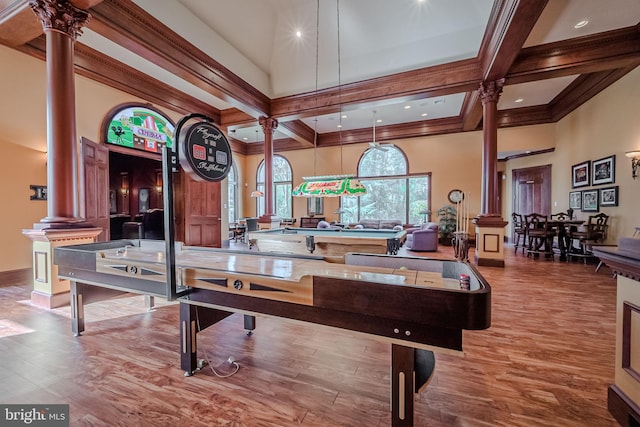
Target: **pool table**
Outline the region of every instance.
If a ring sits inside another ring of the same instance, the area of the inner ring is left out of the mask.
[[[353,252],[396,255],[399,249],[406,239],[406,231],[357,229],[316,229],[288,227],[270,230],[249,232],[248,237],[249,249],[254,247],[263,252],[276,252],[292,254],[316,255],[328,258],[343,258],[346,253]]]

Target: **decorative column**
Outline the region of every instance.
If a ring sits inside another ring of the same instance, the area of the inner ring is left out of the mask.
[[[497,175],[497,105],[505,79],[494,81],[481,83],[479,89],[481,99],[483,106],[483,138],[481,212],[474,221],[476,228],[476,242],[475,261],[477,265],[504,267],[504,228],[507,224],[501,216],[499,202]]]
[[[259,121],[264,133],[264,157],[265,165],[264,169],[265,173],[264,204],[265,202],[264,211],[265,213],[258,220],[261,229],[271,228],[273,213],[273,196],[272,192],[273,188],[273,134],[278,125],[278,121],[276,119],[264,117],[260,117]]]
[[[47,110],[47,151],[48,155],[47,178],[47,215],[30,230],[23,230],[23,234],[33,241],[33,266],[34,288],[31,297],[32,303],[48,308],[69,304],[69,283],[57,279],[57,269],[53,264],[53,251],[56,246],[93,242],[95,238],[102,230],[86,223],[79,215],[78,178],[78,143],[76,133],[74,57],[74,44],[80,32],[80,28],[88,22],[90,16],[87,12],[76,8],[67,1],[49,0],[30,0],[29,5],[41,20],[46,38]]]

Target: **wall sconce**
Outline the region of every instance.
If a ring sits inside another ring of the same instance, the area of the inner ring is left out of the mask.
[[[128,173],[126,172],[122,172],[121,175],[121,191],[124,196],[127,196],[129,192],[129,180]]]
[[[156,189],[158,193],[162,192],[163,186],[162,176],[162,172],[161,171],[157,171],[156,174]]]
[[[624,154],[628,157],[631,158],[632,172],[632,178],[635,180],[637,177],[637,169],[640,162],[640,150],[636,150],[632,151],[629,151]]]

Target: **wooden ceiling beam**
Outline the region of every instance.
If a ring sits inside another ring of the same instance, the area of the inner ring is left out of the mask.
[[[628,67],[623,69],[608,70],[580,76],[576,79],[551,101],[549,104],[553,122],[557,122],[571,112],[634,69],[636,67]]]
[[[482,65],[482,81],[494,81],[505,77],[509,71],[531,31],[535,25],[547,4],[548,0],[529,1],[509,0],[500,0],[495,2],[479,54],[479,58]]]
[[[541,105],[537,106],[525,107],[506,110],[499,110],[498,113],[497,123],[499,128],[520,126],[541,124],[548,123],[552,123],[553,119],[549,108],[545,105]]]
[[[0,43],[12,47],[16,47],[24,44],[39,36],[43,33],[42,23],[30,7],[28,0],[18,0],[11,2],[3,1],[1,5],[0,16]]]
[[[297,142],[302,146],[306,148],[313,148],[314,144],[315,131],[300,120],[293,120],[291,121],[279,122],[277,130]]]
[[[317,91],[273,99],[271,105],[272,117],[284,121],[345,111],[366,105],[371,106],[377,106],[392,102],[403,102],[453,94],[477,89],[480,78],[480,68],[477,59],[469,59],[450,63],[342,85]]]
[[[506,84],[515,84],[566,76],[591,73],[633,66],[637,66],[640,61],[640,33],[638,25],[630,27],[527,48],[523,49],[516,59],[506,78]]]
[[[177,34],[131,1],[121,0],[106,0],[89,10],[92,16],[88,27],[105,37],[153,63],[180,77],[206,92],[223,100],[247,114],[256,118],[260,116],[269,116],[269,98]]]

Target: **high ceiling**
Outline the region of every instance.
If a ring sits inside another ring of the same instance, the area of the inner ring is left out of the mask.
[[[477,130],[482,128],[482,107],[477,89],[481,82],[505,78],[505,86],[498,105],[500,127],[556,122],[640,64],[640,0],[555,0],[548,1],[489,0],[249,0],[72,0],[78,7],[87,8],[93,17],[76,44],[76,72],[148,100],[157,106],[184,113],[197,112],[210,115],[227,130],[235,150],[246,153],[262,153],[263,134],[256,120],[263,115],[280,120],[274,137],[276,150],[327,146],[371,141],[375,116],[377,141]],[[26,1],[0,0],[0,42],[44,59],[44,38]],[[576,29],[580,21],[589,23]]]

